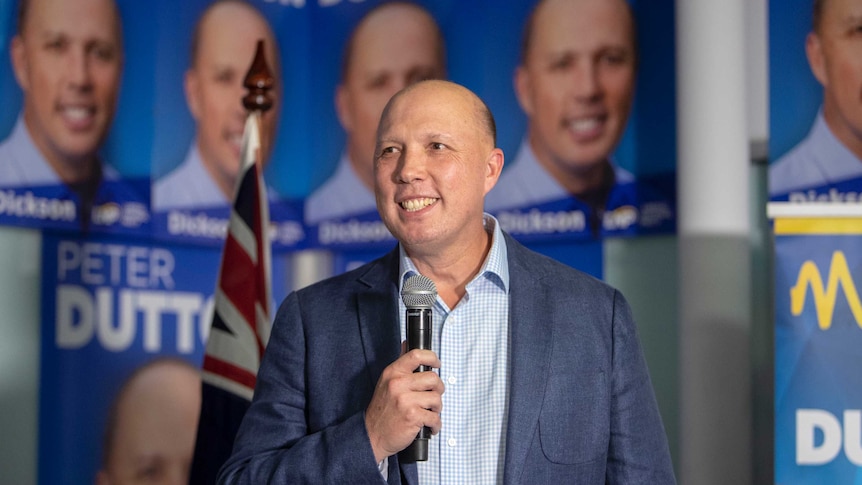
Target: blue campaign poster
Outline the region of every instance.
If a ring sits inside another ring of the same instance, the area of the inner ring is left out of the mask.
[[[772,201],[859,203],[862,192],[862,154],[858,134],[862,126],[858,116],[858,98],[855,93],[860,80],[858,73],[859,58],[855,53],[855,38],[845,23],[854,16],[856,6],[851,2],[814,2],[810,0],[789,0],[769,4],[769,71],[780,75],[769,75],[770,104],[769,109],[770,130],[769,145],[769,194]],[[813,22],[813,7],[821,4],[823,24],[819,33],[815,32]],[[815,75],[815,68],[822,65],[822,83]]]
[[[505,187],[488,200],[488,209],[500,218],[502,227],[524,241],[563,243],[605,236],[627,236],[673,232],[675,225],[675,87],[673,2],[650,3],[630,1],[635,18],[638,49],[638,63],[632,108],[622,138],[610,158],[628,175],[620,178],[601,211],[592,211],[582,202],[570,196],[508,206]],[[311,55],[318,61],[308,68],[314,80],[310,94],[315,111],[312,134],[314,152],[305,165],[311,166],[305,211],[309,246],[349,251],[386,248],[391,244],[378,220],[371,192],[351,175],[350,137],[334,105],[343,66],[341,56],[346,41],[368,12],[383,1],[333,2],[333,7],[313,9],[313,21],[329,26],[312,32]],[[534,3],[532,0],[510,1],[504,9],[483,1],[465,3],[419,1],[433,16],[443,34],[446,51],[446,77],[475,91],[488,105],[496,119],[499,146],[507,156],[503,175],[515,165],[529,123],[516,96],[513,80],[519,61],[522,31]],[[336,183],[354,179],[349,189]]]
[[[859,220],[846,221],[847,228],[857,227],[840,235],[823,233],[776,235],[775,284],[775,482],[787,485],[821,483],[862,483],[862,382],[857,371],[862,365],[859,349],[862,344],[862,309],[859,292],[862,287],[862,238],[858,230]]]
[[[244,78],[252,62],[258,39],[263,41],[266,60],[275,84],[269,92],[274,105],[261,116],[261,135],[266,148],[261,154],[268,190],[274,250],[301,248],[305,236],[302,224],[302,193],[307,167],[305,155],[311,148],[307,141],[311,112],[307,103],[307,85],[303,82],[310,60],[305,53],[308,10],[259,0],[241,4],[215,4],[208,0],[197,0],[180,3],[162,0],[155,4],[155,10],[173,13],[159,16],[156,23],[159,34],[153,46],[154,54],[149,66],[154,72],[155,91],[152,108],[160,122],[154,130],[151,159],[153,232],[159,239],[216,246],[224,237],[236,178],[245,113],[241,100],[245,93]]]
[[[0,2],[0,44],[4,55],[0,60],[0,168],[0,224],[137,235],[150,233],[149,200],[149,157],[154,120],[150,113],[153,99],[152,48],[156,34],[153,28],[156,12],[141,2],[119,1],[119,30],[112,30],[109,22],[99,23],[104,17],[93,16],[83,21],[72,2],[62,4],[64,9],[32,16],[33,31],[48,28],[67,33],[73,25],[111,45],[113,54],[97,71],[85,67],[86,83],[81,89],[65,69],[74,64],[53,62],[52,67],[63,66],[47,74],[25,68],[49,57],[47,49],[35,49],[35,39],[27,37],[25,49],[13,49],[13,38],[18,31],[17,20],[18,1]],[[32,85],[41,92],[24,91],[17,82],[12,65],[13,50],[28,53],[20,68],[22,77],[32,77]],[[63,54],[65,59],[82,46],[83,36],[69,41],[72,46]]]
[[[92,483],[100,467],[109,407],[122,383],[136,368],[158,357],[174,356],[200,367],[213,311],[213,296],[222,248],[174,245],[112,237],[86,237],[65,233],[46,232],[43,241],[41,376],[39,422],[39,483]],[[272,284],[273,307],[285,297],[288,287],[285,256],[276,254],[273,259]]]

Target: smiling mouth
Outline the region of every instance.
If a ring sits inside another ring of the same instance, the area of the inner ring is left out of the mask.
[[[434,198],[429,198],[424,198],[411,199],[400,202],[400,206],[408,212],[413,212],[421,210],[437,202],[440,199]]]
[[[592,133],[599,129],[602,124],[602,119],[597,116],[596,117],[582,118],[570,121],[567,125],[569,129],[577,134],[587,134]]]
[[[71,126],[74,129],[88,129],[94,121],[95,115],[95,108],[84,106],[63,106],[59,108],[60,114],[67,124]]]

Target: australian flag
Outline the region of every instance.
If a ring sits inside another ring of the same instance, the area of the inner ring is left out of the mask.
[[[241,158],[242,166],[233,204],[215,292],[215,308],[205,352],[202,370],[203,385],[201,412],[190,478],[191,484],[214,484],[219,469],[229,456],[238,427],[252,399],[258,369],[270,332],[270,285],[271,259],[268,235],[269,219],[266,190],[262,177],[260,158],[260,114],[256,110],[247,117],[242,143]]]

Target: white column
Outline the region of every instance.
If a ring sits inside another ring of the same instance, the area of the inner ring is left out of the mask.
[[[746,102],[746,0],[677,0],[678,170],[680,265],[680,425],[679,484],[750,484],[752,475],[751,450],[751,373],[749,350],[751,320],[749,147]]]

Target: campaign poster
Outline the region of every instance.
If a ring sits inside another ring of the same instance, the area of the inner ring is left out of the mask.
[[[862,365],[862,305],[859,292],[862,286],[862,222],[859,218],[831,219],[777,219],[775,225],[775,482],[784,485],[835,483],[862,484],[862,382],[858,371]]]
[[[116,9],[108,2],[88,13],[72,2],[60,2],[52,9],[40,2],[31,2],[25,35],[18,36],[18,1],[0,2],[0,114],[0,224],[101,233],[149,234],[149,158],[154,120],[151,114],[153,89],[152,62],[156,12],[144,2],[120,1]],[[100,48],[85,50],[85,38]],[[43,42],[45,32],[53,32],[50,42]]]
[[[426,67],[426,75],[441,76],[469,87],[487,103],[495,117],[499,145],[507,158],[500,184],[486,198],[486,208],[496,215],[502,227],[523,242],[566,243],[605,236],[668,233],[675,228],[675,96],[673,2],[630,2],[636,25],[629,27],[621,16],[623,36],[632,27],[636,33],[637,54],[632,54],[632,80],[629,91],[620,95],[631,103],[630,111],[623,110],[613,145],[602,157],[613,187],[601,190],[602,206],[592,210],[563,190],[547,173],[531,176],[527,182],[537,187],[540,179],[556,189],[535,200],[520,198],[519,188],[507,189],[519,175],[506,175],[519,170],[533,172],[521,158],[530,122],[520,104],[514,80],[519,61],[524,24],[535,2],[526,0],[509,2],[501,9],[496,2],[419,1],[439,27],[445,48],[444,66],[432,60],[424,61],[422,46],[414,46],[414,63]],[[391,247],[393,241],[379,221],[370,186],[371,159],[359,162],[352,148],[371,144],[373,130],[352,125],[350,109],[338,105],[341,96],[350,98],[350,82],[344,79],[346,43],[353,38],[353,56],[371,60],[376,52],[367,30],[381,14],[377,1],[331,3],[336,5],[315,8],[312,21],[328,28],[312,30],[311,55],[317,62],[308,67],[314,81],[309,95],[314,109],[312,140],[315,156],[306,163],[312,167],[305,211],[310,246],[344,250]],[[595,131],[611,130],[604,108],[578,108],[570,98],[570,113],[555,113],[560,124],[568,116]],[[364,134],[368,141],[356,139]],[[357,168],[365,166],[365,175]]]
[[[110,419],[121,389],[134,372],[146,364],[168,358],[180,359],[190,364],[197,379],[211,322],[214,292],[222,248],[160,243],[111,236],[87,237],[46,230],[43,238],[42,317],[39,404],[38,471],[39,483],[93,483],[107,456],[106,452],[122,453],[141,445],[134,434],[114,438],[113,446],[104,446],[113,429],[128,421],[128,426],[150,426],[151,433],[136,437],[145,440],[149,447],[175,460],[170,450],[159,449],[160,443],[196,429],[197,407],[194,423],[184,422],[169,435],[158,434],[160,422],[134,421],[134,416],[148,416],[147,403],[154,402],[159,394],[154,390],[137,398],[141,406]],[[277,253],[273,258],[272,285],[273,307],[285,297],[289,287],[286,275],[286,259]],[[135,461],[142,464],[146,457],[123,456],[118,462]],[[163,377],[159,393],[171,388]],[[163,413],[151,413],[161,417],[170,414],[166,407]]]
[[[769,200],[799,203],[816,202],[860,203],[862,188],[862,108],[857,95],[862,76],[862,58],[858,53],[859,32],[858,5],[854,2],[816,2],[812,0],[790,0],[769,3],[769,72],[770,112],[769,167]],[[814,24],[814,5],[820,6],[818,26]]]
[[[272,106],[261,115],[262,150],[260,154],[270,204],[271,236],[274,251],[299,248],[305,237],[302,222],[302,196],[308,160],[306,155],[314,148],[309,144],[309,119],[314,115],[307,102],[307,69],[313,62],[307,52],[310,11],[282,3],[260,1],[214,3],[210,0],[175,1],[161,0],[149,8],[171,14],[157,16],[157,34],[151,66],[155,84],[152,110],[158,122],[154,130],[151,165],[153,232],[157,238],[186,243],[219,245],[225,236],[239,168],[240,147],[247,110],[241,102],[247,91],[244,83],[260,40],[273,84],[267,91]]]

